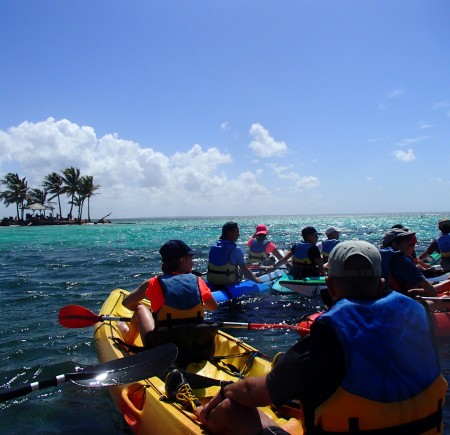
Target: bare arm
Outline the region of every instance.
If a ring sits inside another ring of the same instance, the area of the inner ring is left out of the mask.
[[[208,419],[209,413],[220,403],[226,398],[230,399],[240,405],[247,407],[265,406],[270,404],[271,402],[268,390],[266,384],[266,376],[262,377],[251,377],[235,383],[225,386],[222,391],[212,398],[210,402],[205,405],[200,414],[200,417],[205,423]]]
[[[218,304],[214,297],[212,295],[211,298],[204,302],[204,307],[208,310],[213,311],[217,309],[218,308]]]
[[[280,260],[284,257],[282,255],[276,247],[271,253],[273,255],[279,260]]]
[[[275,270],[276,269],[281,265],[285,263],[292,257],[293,253],[293,251],[289,251],[288,253],[273,265],[273,269]]]
[[[436,296],[438,292],[436,288],[430,282],[425,279],[416,284],[417,288],[414,288],[407,291],[410,296],[414,295],[425,296]]]
[[[322,258],[320,257],[315,259],[315,263],[318,268],[320,272],[320,273],[324,274],[325,272],[324,264]]]
[[[134,311],[138,305],[141,300],[145,298],[146,292],[148,286],[149,280],[146,280],[136,289],[124,298],[122,304],[127,308]]]
[[[245,278],[246,277],[248,279],[257,283],[261,283],[262,281],[253,274],[245,263],[244,264],[240,264],[239,266]]]

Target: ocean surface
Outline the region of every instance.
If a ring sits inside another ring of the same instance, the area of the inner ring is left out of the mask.
[[[378,246],[385,231],[395,224],[402,223],[418,234],[417,252],[421,253],[437,232],[437,221],[445,215],[438,213],[417,214],[310,216],[296,216],[140,219],[136,220],[113,220],[112,224],[100,225],[24,227],[0,227],[0,387],[19,386],[38,380],[74,371],[77,366],[97,363],[92,327],[80,329],[65,329],[58,323],[59,309],[70,304],[78,304],[96,312],[110,292],[117,287],[132,290],[144,280],[160,271],[159,247],[168,239],[181,239],[203,253],[195,258],[195,269],[205,272],[209,247],[219,236],[224,222],[233,220],[239,223],[241,235],[239,242],[242,248],[258,223],[265,223],[269,228],[269,238],[281,249],[287,249],[300,238],[300,231],[304,226],[312,225],[322,232],[331,224],[342,230],[341,240],[359,239],[370,241]],[[69,383],[35,392],[18,399],[0,403],[0,433],[5,434],[121,434],[130,432],[105,388],[87,389]],[[308,299],[298,295],[275,295],[264,293],[225,304],[209,317],[219,321],[296,323],[305,314],[324,309],[319,299]],[[295,332],[260,330],[255,331],[231,330],[232,334],[240,337],[270,356],[285,350],[299,338]],[[444,375],[450,380],[450,340],[437,343]],[[450,402],[445,410],[446,433],[450,433]]]

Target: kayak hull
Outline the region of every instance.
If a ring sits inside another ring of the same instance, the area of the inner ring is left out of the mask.
[[[277,270],[264,274],[258,277],[264,282],[258,283],[249,280],[243,281],[237,284],[224,286],[216,286],[206,281],[207,284],[210,288],[214,297],[218,303],[222,303],[234,299],[255,294],[267,292],[271,289],[273,282],[283,275],[283,271],[279,270]]]
[[[286,289],[291,292],[297,293],[307,297],[311,297],[319,295],[321,290],[326,288],[325,276],[313,277],[309,277],[301,279],[294,279],[292,275],[288,274],[284,274],[276,283],[276,285],[272,286],[272,292],[286,293]]]
[[[135,433],[156,435],[177,434],[207,434],[208,432],[199,424],[194,415],[182,409],[179,404],[171,402],[165,397],[164,379],[154,376],[148,379],[126,385],[120,385],[109,387],[110,394],[129,426]],[[271,367],[271,359],[261,354],[254,348],[223,332],[219,331],[216,337],[215,348],[215,355],[233,356],[225,360],[226,364],[205,361],[189,364],[186,372],[216,380],[238,381],[238,377],[227,368],[231,363],[244,377],[251,376],[262,376],[268,373]],[[128,351],[114,342],[112,337],[123,338],[115,320],[96,323],[94,330],[95,345],[100,363],[128,356]],[[300,435],[304,433],[300,420],[302,415],[300,410],[290,408],[274,409],[270,407],[265,407],[260,409],[291,433]],[[109,296],[104,303],[99,314],[108,316],[129,317],[132,313],[122,305],[122,300],[129,292],[117,288]],[[210,386],[206,385],[193,385],[194,392],[202,404],[207,403],[212,397],[218,393],[220,387],[216,385]],[[133,345],[143,346],[139,337]],[[296,418],[292,418],[292,411]]]

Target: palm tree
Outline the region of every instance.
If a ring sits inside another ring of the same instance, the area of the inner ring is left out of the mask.
[[[93,180],[93,176],[84,176],[80,178],[79,189],[78,193],[81,199],[82,197],[81,206],[81,210],[85,199],[89,200],[88,201],[88,222],[91,222],[90,215],[90,198],[94,195],[96,190],[97,190],[102,186],[98,185],[94,185]],[[79,217],[81,221],[81,212]]]
[[[53,172],[45,177],[43,184],[44,189],[49,193],[53,195],[49,198],[49,202],[57,196],[58,201],[59,211],[59,216],[62,217],[61,209],[60,194],[63,193],[63,179],[60,175],[55,172]]]
[[[63,170],[62,172],[63,174],[62,179],[64,185],[61,192],[66,194],[67,196],[71,198],[69,202],[71,205],[69,215],[72,216],[72,212],[74,204],[74,200],[79,188],[80,172],[78,168],[71,167]]]
[[[45,205],[45,203],[47,195],[47,191],[35,188],[29,190],[27,199],[29,204],[38,204]]]
[[[28,184],[25,177],[22,180],[17,173],[8,173],[1,181],[0,179],[0,184],[4,184],[6,186],[6,190],[0,192],[0,199],[2,199],[4,203],[7,207],[12,204],[16,204],[17,219],[23,219],[23,214],[24,212],[23,207],[24,203],[27,198]],[[19,208],[21,208],[21,216],[19,216]]]

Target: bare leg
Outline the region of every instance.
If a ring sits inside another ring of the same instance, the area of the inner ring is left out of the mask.
[[[154,329],[154,325],[155,327],[153,316],[150,310],[145,306],[140,304],[136,308],[128,327],[128,331],[124,328],[119,328],[121,329],[124,341],[130,344],[134,343],[140,333],[143,343],[146,334]]]

